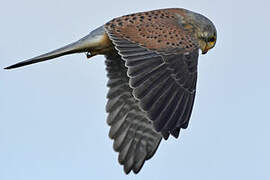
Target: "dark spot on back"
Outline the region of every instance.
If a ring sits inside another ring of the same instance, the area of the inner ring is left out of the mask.
[[[111,28],[115,28],[115,25],[113,24],[110,25]]]

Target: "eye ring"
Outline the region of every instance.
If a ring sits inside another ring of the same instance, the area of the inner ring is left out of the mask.
[[[210,37],[212,38],[208,39],[208,42],[213,42],[217,39],[214,37]]]

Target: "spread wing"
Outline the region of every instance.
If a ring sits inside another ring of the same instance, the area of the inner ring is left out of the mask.
[[[126,40],[117,38],[111,34],[110,36],[114,43],[116,48],[126,62],[125,64],[128,68],[127,74],[130,78],[130,86],[132,87],[134,96],[139,102],[139,106],[146,112],[149,119],[153,121],[153,124],[156,131],[164,133],[169,133],[177,138],[179,136],[180,128],[186,128],[188,124],[190,117],[194,101],[197,76],[197,65],[198,51],[196,50],[187,54],[182,54],[162,55],[137,45]]]
[[[106,24],[104,27],[108,36],[114,45],[115,49],[118,53],[107,55],[106,61],[109,80],[109,88],[107,110],[109,112],[108,123],[111,127],[109,136],[114,139],[114,148],[119,154],[119,162],[124,165],[124,169],[127,174],[132,169],[136,174],[140,170],[145,160],[149,159],[155,152],[162,137],[166,140],[170,134],[177,138],[181,128],[187,128],[193,106],[196,89],[198,54],[198,44],[193,35],[194,29],[190,26],[179,27],[179,20],[172,10],[158,10],[142,13],[132,14],[114,19]]]
[[[140,13],[116,18],[105,25],[106,32],[123,60],[125,61],[125,65],[128,69],[127,74],[129,78],[129,84],[133,91],[133,96],[139,101],[139,105],[142,110],[146,112],[147,116],[153,123],[155,130],[162,133],[166,139],[169,133],[177,138],[181,128],[187,128],[191,113],[194,101],[197,77],[198,49],[198,44],[194,37],[192,28],[188,29],[179,26],[179,22],[174,13],[169,10],[159,10],[146,13]]]
[[[129,173],[132,169],[134,173],[138,173],[146,160],[152,157],[157,149],[162,137],[161,135],[154,130],[151,122],[147,117],[145,113],[139,108],[138,101],[134,98],[132,94],[132,90],[129,85],[129,79],[126,74],[127,74],[127,69],[124,65],[124,62],[121,58],[117,53],[114,53],[106,56],[106,68],[108,73],[107,75],[109,79],[108,83],[109,91],[107,96],[108,100],[107,104],[106,109],[109,114],[107,119],[107,123],[111,126],[109,134],[110,138],[114,139],[113,149],[119,153],[118,159],[120,164],[124,165],[124,172]]]

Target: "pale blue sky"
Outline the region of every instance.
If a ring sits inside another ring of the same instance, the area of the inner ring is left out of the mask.
[[[87,0],[68,1],[64,0],[48,0],[44,1],[26,0],[17,1],[10,0],[1,3],[0,12],[1,59],[0,64],[0,180],[56,180],[63,179],[67,180],[112,179],[145,179],[222,180],[269,180],[270,154],[269,138],[270,134],[269,102],[270,98],[269,67],[269,5],[268,1],[259,0],[249,4],[245,1],[177,0],[110,1],[102,0],[97,1]],[[114,17],[135,12],[168,7],[183,7],[204,14],[214,22],[218,31],[218,41],[216,47],[204,56],[200,55],[198,89],[191,121],[187,130],[182,131],[179,139],[170,138],[167,142],[163,141],[154,157],[146,163],[136,178],[133,174],[126,176],[117,161],[117,155],[112,148],[112,142],[108,137],[109,126],[107,126],[105,108],[107,88],[104,58],[100,56],[87,60],[84,55],[77,54],[60,58],[56,60],[10,71],[3,71],[3,67],[57,48],[80,38]]]

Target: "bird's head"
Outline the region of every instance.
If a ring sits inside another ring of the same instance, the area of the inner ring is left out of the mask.
[[[206,17],[202,15],[195,12],[184,9],[180,9],[177,14],[178,14],[180,18],[180,22],[181,26],[186,26],[187,30],[193,29],[192,30],[192,32],[195,33],[195,36],[198,41],[199,47],[203,53],[201,54],[205,54],[211,49],[215,46],[217,38],[217,32],[215,27],[213,23]]]
[[[197,36],[199,44],[200,49],[202,50],[202,54],[205,54],[211,49],[215,46],[217,38],[217,33],[216,29],[214,25],[209,19],[204,16],[200,14],[194,13],[193,16],[194,23],[196,24],[197,32],[196,36]]]

